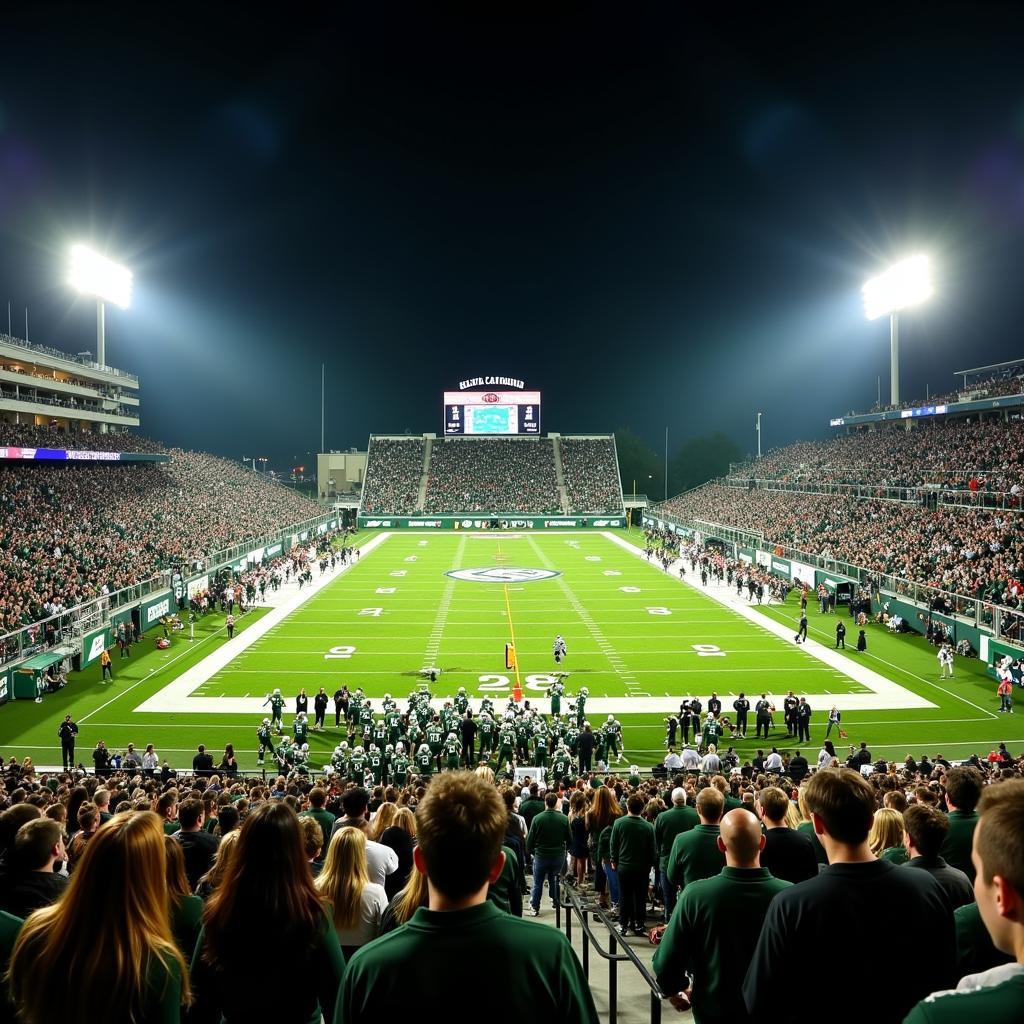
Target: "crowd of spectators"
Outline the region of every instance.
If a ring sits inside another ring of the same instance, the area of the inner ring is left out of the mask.
[[[759,460],[736,467],[729,475],[730,482],[742,485],[752,478],[808,485],[841,484],[883,488],[911,488],[930,485],[946,489],[1019,494],[1024,482],[1024,420],[977,422],[958,421],[919,423],[910,431],[903,424],[885,425],[876,430],[860,431],[823,441],[802,442],[769,452]]]
[[[127,432],[69,431],[48,427],[0,422],[0,447],[27,447],[110,452],[115,451],[134,453],[159,453],[168,451],[166,446],[141,435]]]
[[[100,596],[174,569],[188,570],[197,560],[232,544],[258,538],[284,526],[313,518],[324,511],[318,504],[288,489],[274,485],[235,463],[202,453],[170,449],[168,464],[57,464],[7,463],[0,466],[0,632],[10,632]],[[37,448],[54,439],[44,430],[32,435],[0,423],[0,447],[32,441]],[[121,449],[130,435],[94,435],[109,450]],[[140,446],[152,451],[153,443],[134,438]]]
[[[25,1022],[41,1022],[100,1007],[115,1018],[137,1019],[174,1021],[191,1001],[191,1019],[236,1021],[261,1010],[282,1020],[313,1020],[318,1006],[327,1021],[370,1019],[369,1006],[407,998],[409,970],[434,970],[406,947],[418,929],[397,931],[412,918],[432,942],[450,942],[440,912],[456,935],[480,915],[495,923],[515,973],[538,958],[536,944],[556,944],[511,999],[537,1009],[563,984],[570,988],[557,1019],[596,1022],[590,993],[555,932],[516,919],[540,914],[542,884],[570,885],[620,918],[621,932],[663,942],[653,967],[664,992],[680,1010],[693,1005],[702,1019],[745,1019],[743,1005],[758,1005],[764,1019],[793,1019],[801,1000],[774,983],[779,932],[819,919],[828,932],[802,934],[802,991],[823,989],[837,919],[857,937],[843,963],[868,963],[911,907],[932,916],[913,970],[874,1019],[899,1021],[935,988],[990,989],[1021,971],[1007,967],[1021,950],[993,923],[985,888],[995,873],[974,830],[989,828],[987,815],[1006,801],[1017,829],[992,844],[1019,853],[1024,761],[1003,748],[995,759],[974,755],[961,767],[941,756],[875,761],[865,743],[842,763],[826,741],[816,769],[798,754],[778,770],[762,757],[726,775],[685,770],[674,776],[571,776],[551,785],[496,779],[488,767],[365,790],[340,778],[242,781],[215,773],[146,775],[132,769],[97,778],[78,772],[39,773],[12,760],[0,773],[0,950],[13,963],[6,983]],[[309,985],[260,985],[261,960],[247,955],[246,937],[268,930],[276,938],[275,967],[285,977],[308,976]],[[144,930],[132,985],[114,984],[115,950],[136,927]],[[853,1021],[878,999],[872,986],[854,986],[837,1016]],[[37,963],[78,974],[46,993],[40,991]],[[481,921],[462,943],[491,943]],[[493,833],[487,857],[473,856],[482,832]],[[756,910],[751,883],[772,879]],[[697,912],[703,897],[713,895],[720,912]],[[533,899],[524,906],[528,870],[533,874]],[[1019,863],[1002,881],[1019,885]],[[987,1016],[996,1024],[1020,1018],[1016,1016]],[[814,902],[793,919],[788,911]],[[725,913],[733,898],[744,906]]]
[[[367,467],[362,491],[361,514],[384,515],[396,515],[416,513],[425,455],[425,440],[419,436],[400,440],[374,437],[370,443]]]
[[[558,513],[562,512],[557,483],[553,443],[549,438],[456,439],[446,438],[433,441],[424,510],[430,513],[472,513],[515,512],[527,514]]]
[[[657,508],[688,522],[697,519],[763,533],[766,541],[795,548],[812,555],[843,561],[873,572],[888,574],[945,591],[1016,608],[1022,605],[1021,567],[1024,556],[1024,535],[1017,529],[1012,513],[942,506],[933,511],[916,504],[757,489],[751,490],[711,484],[670,500]]]
[[[1001,372],[971,382],[954,390],[938,395],[934,394],[904,401],[897,405],[878,403],[872,405],[870,412],[875,413],[930,406],[1024,394],[1024,377],[1018,364],[1007,367]],[[847,415],[860,415],[856,411],[852,410]]]
[[[576,438],[562,437],[559,442],[569,513],[610,513],[622,515],[623,501],[614,438]]]

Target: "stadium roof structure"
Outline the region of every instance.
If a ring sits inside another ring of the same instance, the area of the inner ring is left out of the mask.
[[[1024,394],[1019,394],[983,399],[926,405],[864,413],[853,413],[831,418],[828,424],[833,427],[855,426],[871,423],[907,420],[930,417],[1004,410],[1012,408],[1024,408]]]
[[[964,379],[964,386],[966,386],[966,378],[973,375],[991,371],[999,371],[1015,367],[1020,367],[1024,368],[1024,358],[1012,360],[971,369],[959,370],[954,372],[954,376],[962,376]]]

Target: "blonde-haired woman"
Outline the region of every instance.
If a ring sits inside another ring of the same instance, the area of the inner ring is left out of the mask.
[[[95,832],[85,849],[62,899],[31,914],[21,929],[9,967],[9,987],[20,1021],[31,1024],[93,1020],[118,1021],[127,1024],[167,1024],[180,1021],[182,1005],[189,1003],[189,975],[172,933],[166,882],[165,836],[158,816],[149,811],[119,813]],[[129,883],[111,885],[112,878]]]
[[[370,832],[368,837],[371,841],[380,842],[380,838],[384,831],[393,824],[398,809],[396,804],[385,802],[377,810],[370,825]]]
[[[370,882],[366,858],[366,837],[359,829],[345,828],[335,833],[331,840],[324,866],[315,883],[320,894],[331,905],[334,927],[347,962],[356,950],[379,935],[382,916],[388,905],[388,899],[384,887]]]
[[[226,876],[230,865],[230,860],[240,835],[240,829],[236,828],[222,837],[215,854],[213,863],[208,871],[199,880],[196,887],[196,895],[204,901],[213,894]]]
[[[390,902],[382,917],[380,935],[386,934],[407,923],[419,908],[428,906],[428,896],[427,875],[417,870],[413,870],[404,886]]]
[[[894,809],[883,807],[875,812],[872,826],[868,837],[868,841],[871,851],[880,859],[889,861],[895,864],[905,864],[909,858],[903,843],[904,826],[902,813]]]

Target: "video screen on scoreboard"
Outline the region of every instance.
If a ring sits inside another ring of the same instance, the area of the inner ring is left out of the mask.
[[[541,431],[540,406],[540,392],[509,392],[487,391],[471,392],[444,392],[444,434],[449,435],[539,435]]]

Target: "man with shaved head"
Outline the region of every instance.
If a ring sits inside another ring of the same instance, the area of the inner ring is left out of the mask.
[[[716,876],[689,883],[681,895],[655,955],[653,962],[658,985],[678,1010],[692,1009],[696,1024],[713,1024],[726,1021],[737,1024],[750,1020],[742,995],[743,980],[769,906],[776,894],[791,884],[773,877],[767,869],[760,866],[759,858],[765,842],[759,821],[746,809],[734,809],[722,817],[716,843],[727,864]],[[686,989],[688,973],[693,981]]]

